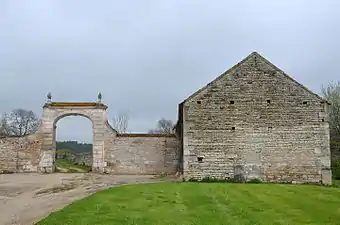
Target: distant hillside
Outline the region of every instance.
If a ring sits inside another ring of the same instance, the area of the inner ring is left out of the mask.
[[[59,150],[64,149],[62,150],[68,149],[66,150],[71,150],[73,152],[92,152],[92,144],[84,143],[79,143],[76,141],[68,141],[58,142],[57,140],[56,145],[56,149]]]

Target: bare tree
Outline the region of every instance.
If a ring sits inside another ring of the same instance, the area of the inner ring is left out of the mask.
[[[158,128],[149,130],[149,133],[153,134],[157,133],[164,134],[169,134],[174,133],[174,125],[172,121],[171,120],[167,120],[163,118],[159,120],[157,124],[157,127]]]
[[[12,111],[12,112],[4,114],[1,120],[1,132],[6,136],[16,136],[18,137],[23,136],[34,133],[38,130],[40,123],[40,121],[33,111],[29,110],[21,109],[16,109]]]
[[[340,134],[340,82],[332,82],[334,81],[330,82],[329,83],[327,87],[322,86],[321,90],[323,96],[327,101],[331,103],[331,104],[328,108],[328,117],[329,119],[330,129],[338,134]]]
[[[0,137],[3,136],[8,136],[7,132],[8,130],[8,126],[7,121],[5,116],[4,115],[1,117],[0,124]]]
[[[112,122],[112,126],[117,132],[121,133],[125,133],[127,131],[129,118],[129,114],[126,112],[119,112],[117,116],[113,117]]]

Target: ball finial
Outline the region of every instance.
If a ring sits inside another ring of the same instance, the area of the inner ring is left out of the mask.
[[[50,102],[51,102],[51,98],[52,98],[51,92],[50,91],[47,95],[47,101]]]
[[[100,93],[99,91],[98,98],[98,102],[101,103],[102,97],[101,91]]]

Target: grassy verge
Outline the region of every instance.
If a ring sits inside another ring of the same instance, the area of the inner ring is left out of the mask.
[[[335,187],[339,187],[340,189],[340,180],[333,180],[332,185]]]
[[[99,192],[87,198],[77,201],[61,210],[52,214],[37,224],[43,225],[56,224],[80,225],[91,224],[101,225],[106,224],[136,224],[140,225],[165,224],[178,224],[182,225],[197,224],[230,224],[234,225],[277,224],[292,224],[296,225],[303,224],[339,224],[340,218],[340,188],[311,185],[269,184],[246,184],[180,182],[178,183],[164,183],[137,185],[131,185],[114,188]]]
[[[56,162],[56,172],[61,172],[70,173],[79,172],[84,173],[89,172],[91,168],[90,166],[82,165],[75,164],[73,161],[66,159],[57,159]]]

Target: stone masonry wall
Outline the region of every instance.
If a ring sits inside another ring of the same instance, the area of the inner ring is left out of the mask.
[[[174,174],[178,171],[179,163],[179,142],[175,135],[170,135],[128,134],[122,134],[115,137],[108,139],[105,145],[105,152],[106,172],[114,174]]]
[[[183,135],[184,173],[185,178],[202,178],[208,176],[223,178],[231,178],[238,176],[245,179],[258,178],[268,181],[301,182],[318,182],[331,183],[329,139],[329,127],[325,117],[326,106],[319,97],[313,94],[283,74],[267,61],[257,54],[252,54],[235,67],[184,102],[182,111],[183,117],[182,131]]]
[[[57,150],[56,154],[56,158],[59,159],[67,159],[72,161],[78,164],[83,164],[89,166],[93,165],[92,164],[92,152],[78,152],[74,153],[74,152],[67,153],[63,152],[58,152]]]
[[[38,167],[40,159],[41,143],[41,134],[37,133],[28,136],[17,138],[19,137],[0,137],[0,172],[37,172]]]
[[[179,162],[179,142],[175,135],[123,134],[118,134],[108,123],[104,121],[102,129],[100,129],[101,134],[101,138],[104,142],[95,147],[103,153],[104,157],[97,156],[97,161],[103,161],[103,166],[104,172],[116,174],[172,174],[178,172]],[[47,130],[43,125],[40,131],[35,134],[19,138],[0,138],[0,172],[50,172],[53,170],[41,170],[41,164],[48,161],[50,167],[53,165],[55,153],[53,152],[55,147],[53,140],[49,138],[48,147],[46,149],[46,133],[42,132]],[[79,163],[85,162],[88,165],[93,165],[93,152],[89,153],[72,154],[71,158]],[[55,121],[54,116],[51,121]],[[57,155],[57,157],[62,157],[62,155]],[[97,173],[102,171],[93,171]],[[66,114],[59,113],[63,116]],[[83,112],[82,116],[87,112]]]

